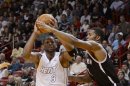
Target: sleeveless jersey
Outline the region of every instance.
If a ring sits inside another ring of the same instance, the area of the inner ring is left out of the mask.
[[[51,61],[50,62],[46,55],[47,54],[43,53],[41,58],[40,61],[40,62],[37,69],[36,78],[36,86],[66,86],[67,84],[67,68],[63,68],[60,62],[59,57],[60,53],[58,52],[56,52],[55,55]]]
[[[120,86],[120,84],[118,83],[120,83],[116,74],[114,68],[113,64],[108,55],[106,57],[102,62],[98,62],[94,57],[94,55],[93,57],[90,53],[86,52],[88,53],[88,57],[86,58],[86,62],[89,74],[90,74],[91,78],[95,81],[96,81],[97,85],[100,86]]]

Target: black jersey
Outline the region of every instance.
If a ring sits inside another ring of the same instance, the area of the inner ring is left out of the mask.
[[[94,56],[91,56],[88,52],[88,58],[86,58],[86,62],[88,70],[88,71],[90,74],[91,78],[95,81],[97,81],[95,82],[99,85],[97,86],[121,86],[116,84],[120,83],[119,82],[119,80],[115,72],[113,64],[108,55],[107,56],[104,60],[105,61],[99,62],[95,59],[94,60]]]

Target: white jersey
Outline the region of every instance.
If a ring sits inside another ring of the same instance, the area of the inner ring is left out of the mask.
[[[50,62],[46,55],[47,54],[43,53],[41,58],[40,61],[40,62],[37,69],[36,78],[36,86],[67,86],[67,69],[62,67],[61,63],[60,62],[59,57],[60,53],[58,52],[56,52],[55,55],[51,61]]]

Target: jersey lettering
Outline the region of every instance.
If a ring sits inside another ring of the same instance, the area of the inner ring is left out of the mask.
[[[50,74],[55,73],[56,67],[55,66],[53,67],[45,67],[43,65],[40,71],[41,73],[46,74]]]
[[[50,80],[53,84],[56,80],[56,75],[54,73],[51,77],[51,80]]]

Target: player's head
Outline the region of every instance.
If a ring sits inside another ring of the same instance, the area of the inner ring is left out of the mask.
[[[95,27],[93,28],[92,28],[88,31],[87,40],[102,41],[103,39],[103,30],[102,32],[101,28]]]
[[[45,38],[42,43],[43,47],[44,45],[44,50],[47,52],[55,52],[57,47],[57,45],[54,37],[50,36],[49,36],[45,37]]]

